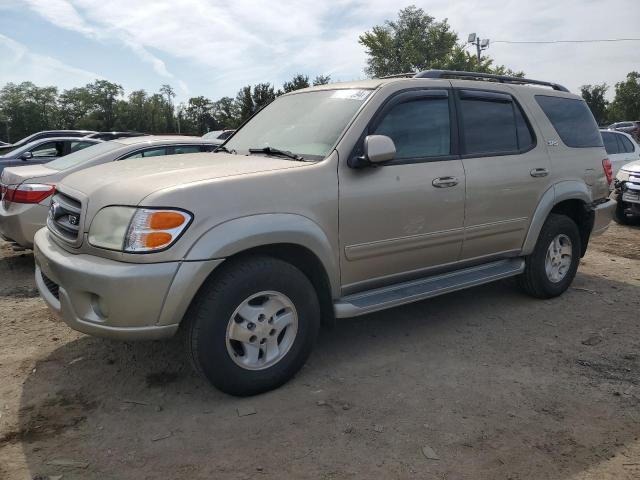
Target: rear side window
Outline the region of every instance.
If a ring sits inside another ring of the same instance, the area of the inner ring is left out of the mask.
[[[624,150],[625,153],[633,153],[635,150],[635,148],[631,141],[626,137],[622,135],[617,135],[620,137],[619,139],[622,143]]]
[[[81,150],[90,146],[94,145],[94,143],[93,142],[73,141],[71,142],[70,143],[70,153],[72,153]]]
[[[603,141],[596,122],[586,103],[582,100],[569,98],[541,95],[536,95],[536,100],[550,121],[565,145],[573,148],[596,147],[603,146]]]
[[[616,154],[620,153],[619,148],[618,142],[616,140],[617,135],[610,133],[606,132],[602,132],[602,137],[607,154]]]
[[[196,153],[201,152],[202,150],[201,146],[197,145],[180,145],[174,147],[174,154]]]
[[[374,134],[388,136],[393,140],[396,148],[395,160],[402,160],[450,155],[450,126],[449,103],[447,98],[431,98],[429,99],[418,99],[397,104],[387,113],[375,129]]]
[[[166,150],[165,146],[160,148],[156,148],[140,151],[125,157],[123,159],[143,158],[159,156],[163,156],[166,155]]]
[[[460,91],[460,107],[462,118],[462,137],[466,154],[478,155],[493,153],[516,153],[529,149],[534,143],[532,134],[520,108],[509,95],[499,93],[475,91]]]

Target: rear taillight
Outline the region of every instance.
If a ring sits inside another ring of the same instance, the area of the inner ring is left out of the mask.
[[[3,193],[3,200],[8,202],[28,204],[34,204],[39,203],[53,194],[56,186],[44,184],[34,184],[24,183],[17,186],[11,185],[5,187]]]
[[[602,164],[607,181],[609,185],[612,183],[613,179],[613,174],[612,165],[609,159],[607,158],[606,158],[602,160]]]

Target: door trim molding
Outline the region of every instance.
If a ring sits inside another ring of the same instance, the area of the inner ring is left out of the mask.
[[[345,247],[345,256],[347,260],[351,261],[380,256],[387,255],[419,249],[460,242],[464,239],[464,226],[459,228],[408,236],[394,238],[358,244],[350,245]]]

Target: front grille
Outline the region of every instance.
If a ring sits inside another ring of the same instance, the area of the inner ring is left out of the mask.
[[[47,224],[51,231],[63,239],[73,243],[77,240],[80,230],[81,210],[81,206],[80,202],[67,195],[56,192],[52,199]]]
[[[45,285],[50,292],[55,298],[59,300],[59,286],[45,275],[44,273],[41,273],[43,281]]]

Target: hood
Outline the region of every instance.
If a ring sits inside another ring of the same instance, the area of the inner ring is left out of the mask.
[[[12,185],[19,184],[25,181],[42,177],[45,177],[57,174],[60,171],[52,169],[46,167],[46,165],[27,165],[29,166],[8,167],[3,169],[1,179],[2,177],[2,183],[6,185]]]
[[[143,198],[156,191],[173,187],[182,187],[191,183],[269,171],[300,167],[306,163],[284,159],[255,155],[250,156],[221,153],[195,153],[112,162],[75,172],[65,178],[58,186],[61,191],[70,193],[77,192],[91,198],[100,196],[97,202],[103,204],[112,203],[116,204],[137,205]]]
[[[640,173],[640,160],[636,160],[636,161],[626,164],[625,165],[621,167],[621,170],[632,173]]]

